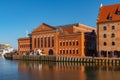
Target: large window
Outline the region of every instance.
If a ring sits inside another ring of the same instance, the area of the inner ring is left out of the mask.
[[[48,37],[48,47],[50,47],[50,37]]]
[[[104,25],[103,30],[107,30],[107,27],[105,26]]]
[[[45,44],[47,44],[47,40],[45,36],[44,39],[44,47],[48,46]]]
[[[34,38],[34,46],[36,49],[36,38]]]
[[[43,38],[41,38],[41,48],[43,48]]]
[[[40,48],[40,38],[38,38],[38,48]]]
[[[52,37],[52,47],[54,47],[54,37]]]

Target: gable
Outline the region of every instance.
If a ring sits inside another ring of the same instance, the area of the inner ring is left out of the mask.
[[[44,23],[43,23],[35,29],[32,31],[35,32],[46,31],[50,30],[54,30],[57,29],[53,27]]]
[[[98,17],[97,22],[105,22],[112,21],[116,21],[120,20],[120,4],[116,4],[114,5],[110,5],[101,7],[99,13]]]

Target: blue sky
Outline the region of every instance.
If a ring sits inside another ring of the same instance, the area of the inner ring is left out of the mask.
[[[0,38],[0,43],[3,43],[10,44],[12,47],[17,48],[17,39],[21,37],[26,37],[26,29],[29,33],[43,22],[53,26],[64,25],[64,24],[79,23],[85,24],[91,26],[96,27],[96,20],[98,15],[99,7],[101,2],[105,5],[116,4],[120,3],[120,0],[0,0]]]

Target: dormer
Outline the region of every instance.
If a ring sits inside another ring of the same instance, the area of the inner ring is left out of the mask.
[[[115,13],[118,15],[120,15],[120,7],[117,8]]]
[[[107,17],[108,20],[112,20],[112,13],[109,13]]]

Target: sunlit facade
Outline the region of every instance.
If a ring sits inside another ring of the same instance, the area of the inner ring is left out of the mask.
[[[72,24],[59,26],[55,27],[48,25],[44,23],[43,23],[35,29],[33,30],[31,34],[29,34],[29,39],[28,41],[29,45],[29,49],[27,50],[31,51],[35,51],[39,49],[43,50],[46,55],[56,55],[73,56],[92,56],[94,52],[95,54],[96,48],[96,29],[89,26],[87,26],[82,24],[76,23],[78,24]],[[25,43],[21,41],[26,39],[18,39],[18,47],[20,55],[22,53],[21,50],[20,44],[24,44]],[[25,45],[27,43],[26,41]]]

